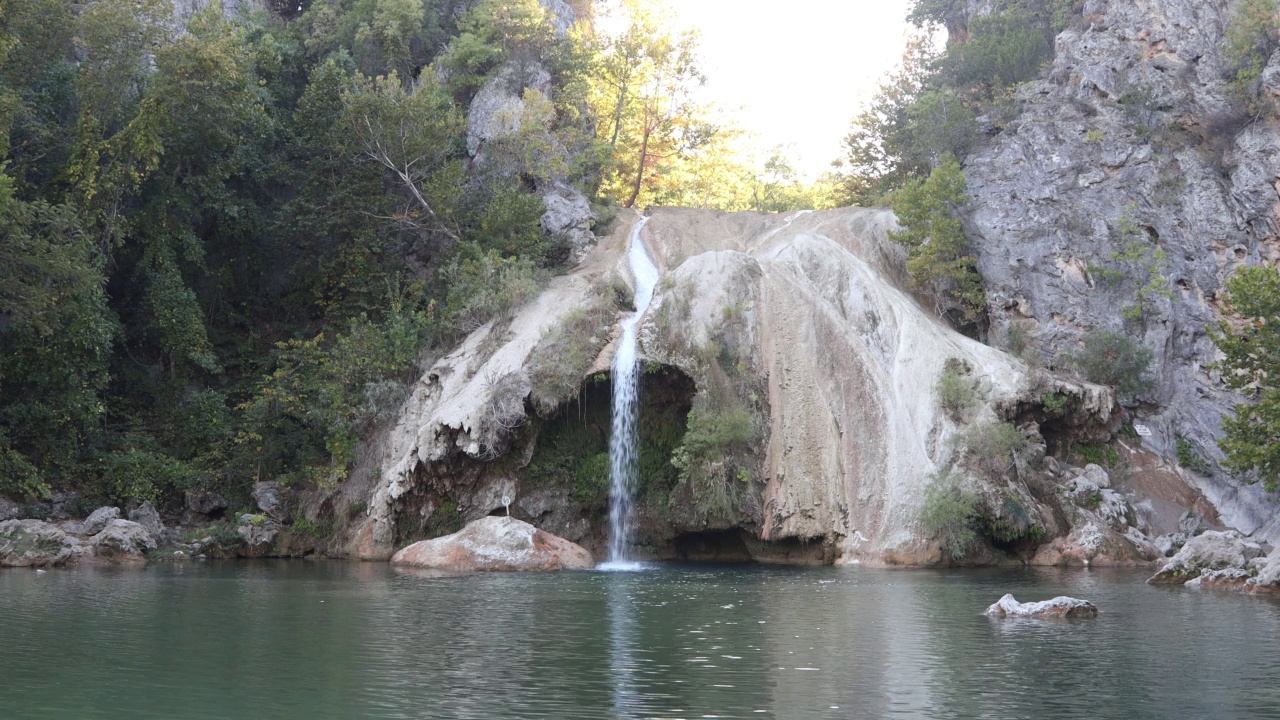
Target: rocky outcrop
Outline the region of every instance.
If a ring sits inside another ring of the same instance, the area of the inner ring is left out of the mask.
[[[21,507],[16,503],[4,497],[0,497],[0,522],[20,518],[22,513]]]
[[[1096,617],[1098,609],[1088,601],[1062,596],[1044,601],[1025,603],[1018,602],[1012,594],[1006,594],[987,609],[984,614],[990,617],[1004,618],[1008,617],[1029,618],[1073,618]]]
[[[566,135],[552,130],[554,111],[550,101],[556,93],[551,74],[541,59],[522,58],[505,64],[483,84],[469,104],[467,118],[467,149],[478,172],[511,177],[525,171],[520,160],[506,149],[514,143],[525,152],[531,147],[538,148],[537,166],[543,174],[535,180],[536,190],[546,206],[541,221],[542,229],[568,246],[571,264],[580,261],[596,240],[591,231],[595,216],[585,195],[570,182],[566,174],[574,155],[586,150]],[[564,38],[577,19],[574,9],[562,0],[540,0],[559,37]],[[529,138],[530,134],[538,135],[536,143]],[[579,133],[585,142],[588,133]]]
[[[415,543],[397,552],[391,559],[392,565],[461,572],[490,571],[541,571],[571,569],[588,569],[594,566],[591,554],[582,547],[514,518],[493,516],[471,522],[462,530],[454,534]]]
[[[246,557],[263,557],[273,554],[276,541],[281,529],[279,524],[263,515],[242,514],[239,518],[239,523],[236,529],[236,533],[243,542],[240,554]]]
[[[71,563],[83,556],[87,549],[75,538],[53,525],[40,520],[26,519],[0,522],[0,567],[38,567]]]
[[[141,524],[129,520],[111,519],[103,529],[91,537],[88,542],[95,557],[115,562],[143,562],[147,553],[157,548],[156,541]]]
[[[989,130],[994,137],[977,148],[964,163],[971,203],[965,227],[979,255],[979,269],[988,290],[992,342],[1007,346],[1019,335],[1028,339],[1038,362],[1059,365],[1087,333],[1102,329],[1134,336],[1155,353],[1153,389],[1134,399],[1137,421],[1153,431],[1140,442],[1156,456],[1176,457],[1178,442],[1212,462],[1222,457],[1216,445],[1221,419],[1239,400],[1209,367],[1217,353],[1205,330],[1220,316],[1222,283],[1237,267],[1280,259],[1277,224],[1280,135],[1273,119],[1253,120],[1242,102],[1232,97],[1227,85],[1233,75],[1221,57],[1222,39],[1236,4],[1178,0],[1137,3],[1086,0],[1081,19],[1057,37],[1055,58],[1046,78],[1020,88],[1016,118]],[[1242,485],[1218,470],[1207,476],[1186,470],[1183,476],[1211,501],[1225,524],[1269,542],[1280,541],[1280,508],[1257,487]],[[1135,305],[1137,286],[1148,269],[1159,287],[1128,320],[1118,310]],[[1274,97],[1280,89],[1280,55],[1266,67],[1261,94]],[[1117,258],[1128,242],[1136,240],[1142,260]],[[1108,280],[1100,269],[1119,270],[1125,278]],[[969,12],[983,12],[983,3],[968,3]],[[953,20],[962,29],[964,12]]]
[[[1182,547],[1148,582],[1153,584],[1170,583],[1184,583],[1208,571],[1243,570],[1249,567],[1251,561],[1263,555],[1263,548],[1258,543],[1243,537],[1236,530],[1222,531],[1207,531],[1186,541]]]
[[[158,511],[151,502],[145,502],[128,512],[128,519],[139,524],[154,538],[158,541],[162,538],[165,529]]]

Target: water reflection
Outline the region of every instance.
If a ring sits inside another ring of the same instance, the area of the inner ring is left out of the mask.
[[[139,570],[83,569],[37,575],[27,570],[0,573],[0,716],[20,718],[115,717],[146,718],[691,718],[1031,717],[1048,718],[1280,717],[1280,663],[1271,646],[1280,633],[1280,605],[1266,599],[1147,587],[1140,572],[999,570],[951,572],[668,566],[646,572],[422,576],[371,564],[262,562],[157,566]],[[990,621],[979,612],[1006,591],[1027,600],[1066,594],[1091,598],[1102,610],[1089,621]]]

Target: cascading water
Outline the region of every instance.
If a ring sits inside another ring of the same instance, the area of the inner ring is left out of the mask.
[[[627,562],[628,550],[631,543],[631,525],[638,466],[639,370],[637,343],[637,324],[652,299],[659,272],[649,256],[641,238],[641,232],[648,218],[642,218],[632,231],[629,244],[628,259],[635,281],[635,312],[622,322],[622,333],[614,359],[612,371],[612,413],[610,447],[610,516],[609,557],[604,569],[625,569],[637,567]]]

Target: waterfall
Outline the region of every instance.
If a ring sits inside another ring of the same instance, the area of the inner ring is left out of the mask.
[[[642,229],[649,218],[641,218],[632,231],[629,243],[628,258],[635,282],[635,312],[622,321],[622,333],[613,362],[612,375],[612,413],[609,455],[610,465],[609,521],[610,525],[608,568],[625,569],[632,566],[627,563],[628,549],[631,543],[631,524],[638,471],[639,367],[637,344],[637,324],[652,299],[659,272],[649,256],[641,238]]]

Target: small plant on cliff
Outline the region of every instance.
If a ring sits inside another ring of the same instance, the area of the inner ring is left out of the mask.
[[[1091,275],[1106,285],[1131,290],[1134,303],[1121,308],[1121,316],[1128,320],[1145,320],[1154,309],[1155,304],[1162,299],[1168,300],[1173,297],[1166,274],[1170,263],[1164,249],[1154,244],[1154,230],[1150,236],[1140,228],[1130,216],[1124,215],[1116,220],[1116,236],[1122,247],[1108,255],[1106,264],[1091,264],[1088,269]]]
[[[1208,475],[1212,473],[1213,465],[1203,457],[1186,437],[1179,433],[1176,439],[1176,452],[1179,466],[1202,475]]]
[[[1099,329],[1083,337],[1082,349],[1068,357],[1069,363],[1089,381],[1114,387],[1121,401],[1131,401],[1151,387],[1152,383],[1148,373],[1153,354],[1151,350],[1141,345],[1131,337]]]
[[[935,391],[940,407],[955,421],[960,421],[977,400],[977,389],[974,380],[969,376],[969,372],[963,363],[955,359],[948,359],[935,385]]]
[[[1280,485],[1280,268],[1262,266],[1243,269],[1227,282],[1234,319],[1222,321],[1211,337],[1225,358],[1218,364],[1228,387],[1245,392],[1252,400],[1235,406],[1234,416],[1223,420],[1224,437],[1218,444],[1226,455],[1225,466],[1247,482],[1262,482],[1268,491],[1275,491]]]
[[[915,285],[932,295],[939,312],[951,316],[962,325],[977,321],[985,311],[986,299],[976,267],[976,261],[959,220],[959,209],[967,202],[965,177],[956,158],[948,153],[925,181],[912,180],[894,194],[890,203],[899,221],[907,229],[890,233],[889,238],[907,248],[907,268]]]
[[[992,422],[971,427],[957,436],[955,444],[964,449],[967,465],[971,470],[980,472],[991,478],[1001,477],[1013,469],[1019,456],[1027,450],[1029,444],[1026,436],[1011,423],[1003,422]]]
[[[917,519],[926,534],[940,542],[944,554],[954,560],[962,560],[979,538],[975,527],[980,501],[977,495],[964,487],[965,476],[948,468],[939,471],[930,476]]]
[[[1280,45],[1280,8],[1275,0],[1244,0],[1237,7],[1226,30],[1223,40],[1223,57],[1236,75],[1230,87],[1240,96],[1250,97],[1255,82],[1261,75],[1267,61]]]

